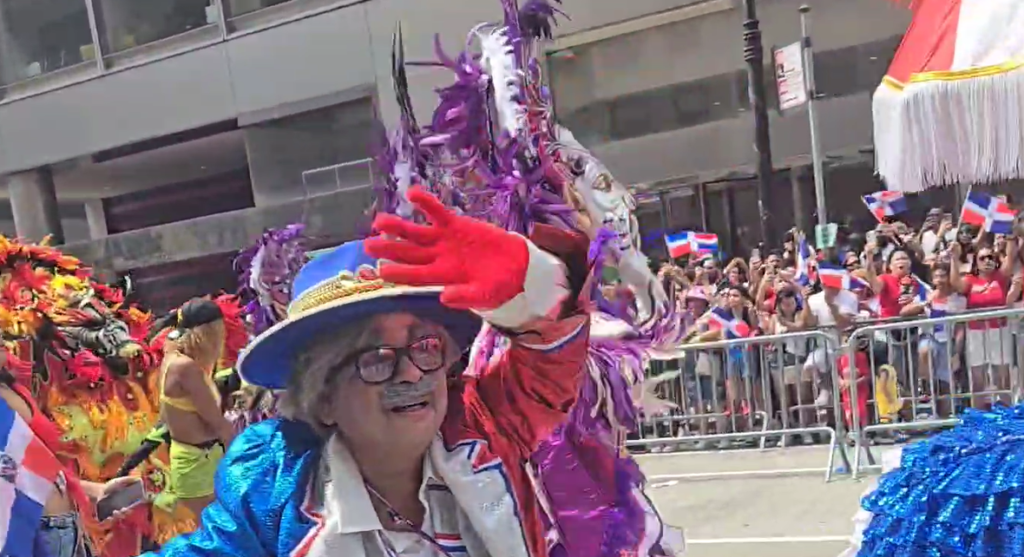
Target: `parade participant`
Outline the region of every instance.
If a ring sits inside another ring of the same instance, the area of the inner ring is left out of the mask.
[[[287,388],[283,410],[292,419],[272,419],[250,427],[236,439],[220,469],[217,500],[204,513],[201,530],[165,545],[163,555],[452,555],[547,555],[542,510],[532,488],[526,461],[535,448],[566,418],[578,391],[587,353],[588,317],[579,298],[587,278],[586,239],[538,225],[530,240],[447,210],[428,193],[412,188],[408,200],[428,217],[430,225],[418,225],[385,215],[377,218],[375,227],[386,236],[347,243],[310,261],[296,277],[287,318],[254,339],[237,366],[246,381],[269,388]],[[460,356],[475,339],[481,319],[511,334],[508,349],[476,375],[460,374]]]
[[[41,557],[85,557],[92,554],[92,545],[85,529],[85,523],[96,523],[98,518],[93,515],[96,501],[140,480],[133,478],[120,478],[101,483],[80,480],[70,468],[63,468],[59,473],[55,488],[45,502],[42,517],[36,531],[5,531],[6,536],[36,539],[32,545]],[[58,431],[38,408],[31,393],[17,383],[14,376],[7,368],[13,358],[4,350],[0,350],[0,402],[14,410],[25,422],[40,441],[52,452],[60,445]],[[3,501],[5,508],[10,508],[11,503]]]
[[[234,261],[234,266],[239,275],[239,295],[245,321],[252,336],[258,335],[286,317],[286,310],[295,276],[307,260],[307,238],[303,235],[304,225],[293,224],[283,228],[266,230],[254,245],[241,251]],[[241,388],[231,395],[226,416],[238,432],[250,425],[277,415],[278,397],[273,391],[253,385],[243,384]]]
[[[220,307],[211,300],[193,299],[171,314],[164,323],[174,329],[166,336],[159,388],[159,396],[161,416],[170,433],[170,473],[168,491],[197,516],[214,497],[214,471],[234,435],[234,429],[224,415],[219,392],[214,381],[214,374],[220,362],[226,339],[224,316]]]
[[[1006,407],[997,405],[990,411],[968,409],[954,429],[942,432],[927,440],[892,450],[883,456],[883,475],[878,482],[861,500],[861,508],[854,518],[855,528],[851,546],[842,557],[867,557],[952,555],[969,557],[1022,555],[1021,526],[1013,517],[1024,500],[1024,493],[1018,480],[1021,468],[1018,457],[1024,449],[1020,433],[1024,425],[1024,406]]]
[[[102,485],[113,477],[126,458],[133,453],[157,420],[155,397],[150,389],[160,357],[144,338],[150,315],[125,301],[127,292],[94,280],[88,267],[48,245],[23,243],[0,236],[0,280],[5,286],[0,292],[0,330],[8,356],[6,370],[15,379],[7,384],[20,395],[9,403],[13,408],[23,401],[36,405],[28,422],[37,436],[66,468],[67,495],[73,505],[50,508],[54,512],[66,510],[77,512],[77,520],[55,519],[51,525],[59,525],[64,540],[74,532],[97,554],[106,557],[125,557],[139,553],[139,537],[169,525],[164,520],[150,520],[149,505],[142,505],[115,520],[98,523],[87,492],[96,495],[95,489],[79,487],[78,477],[88,486]],[[160,492],[159,467],[148,464],[138,471],[149,494]],[[0,508],[9,508],[10,502],[0,493]]]
[[[408,92],[400,30],[396,35],[392,60],[400,125],[378,157],[377,211],[412,218],[412,211],[404,193],[414,182],[426,186],[455,211],[488,220],[502,228],[528,237],[539,224],[586,235],[591,244],[588,255],[595,277],[616,276],[615,304],[601,298],[595,280],[586,373],[568,418],[530,457],[536,498],[543,502],[545,535],[552,555],[659,555],[681,551],[681,533],[665,525],[644,492],[645,478],[624,447],[628,433],[638,430],[641,412],[652,416],[672,408],[653,394],[660,377],[645,377],[650,358],[676,350],[685,331],[640,248],[640,233],[634,196],[568,130],[554,122],[552,99],[541,78],[538,39],[550,37],[557,9],[543,0],[532,0],[517,11],[515,2],[504,0],[502,24],[483,24],[472,29],[464,51],[450,56],[438,48],[438,65],[453,72],[454,83],[437,91],[441,101],[431,117],[429,127],[419,128]],[[485,363],[501,357],[510,341],[506,332],[486,327],[478,341],[481,349],[467,373],[480,374]]]

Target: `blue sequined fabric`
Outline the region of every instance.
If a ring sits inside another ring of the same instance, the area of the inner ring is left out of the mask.
[[[170,540],[157,554],[147,554],[141,557],[266,557],[291,554],[315,525],[302,510],[303,501],[314,470],[320,461],[321,442],[310,428],[300,423],[272,418],[249,427],[236,438],[218,467],[215,485],[217,499],[203,511],[200,528],[196,532]]]
[[[859,557],[951,557],[955,556],[998,557],[1024,556],[1024,404],[1011,408],[999,407],[990,412],[968,411],[957,427],[925,441],[908,446],[903,450],[901,467],[883,476],[876,490],[863,499],[862,507],[875,514],[864,534]]]

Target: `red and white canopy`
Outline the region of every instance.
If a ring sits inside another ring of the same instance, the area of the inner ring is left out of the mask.
[[[883,81],[873,99],[874,134],[877,169],[889,189],[911,192],[938,185],[986,183],[1024,176],[1024,4],[1024,0],[914,0],[911,4],[914,13],[912,22]]]

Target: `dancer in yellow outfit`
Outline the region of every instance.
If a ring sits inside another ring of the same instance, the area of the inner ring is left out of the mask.
[[[215,470],[235,432],[223,413],[219,393],[213,377],[224,346],[226,334],[222,310],[215,302],[203,299],[194,299],[182,306],[172,319],[175,328],[167,337],[161,371],[160,397],[161,415],[171,433],[169,492],[181,503],[197,515],[213,500]]]

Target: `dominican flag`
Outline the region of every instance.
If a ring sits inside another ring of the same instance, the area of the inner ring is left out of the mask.
[[[26,422],[0,398],[0,555],[7,557],[33,557],[33,545],[47,498],[51,495],[61,467],[56,458],[34,434]]]
[[[869,210],[879,222],[883,221],[884,217],[891,217],[907,211],[907,202],[902,192],[893,191],[880,191],[862,197],[863,201]]]
[[[933,289],[916,275],[912,275],[914,282],[914,288],[915,300],[920,303],[926,302]]]
[[[934,300],[928,308],[928,316],[935,319],[962,312],[966,310],[966,299],[961,296],[953,296]],[[935,333],[945,333],[948,325],[942,324],[940,325],[935,325],[933,329]]]
[[[961,222],[982,228],[986,231],[996,234],[1011,234],[1014,219],[1016,214],[1003,199],[979,192],[971,191],[965,201],[961,216]]]
[[[716,307],[711,310],[708,315],[709,318],[708,323],[711,328],[724,330],[727,339],[746,338],[752,335],[752,331],[749,325],[740,319],[738,319],[733,315],[732,311],[726,308]]]
[[[847,290],[858,290],[866,288],[868,285],[862,280],[854,276],[844,268],[829,264],[820,264],[818,272],[818,276],[823,287],[833,288]]]
[[[1017,106],[1024,95],[1024,2],[1018,0],[893,0],[898,4],[909,5],[913,13],[912,21],[881,84],[872,99],[876,168],[889,189],[910,192],[951,183],[990,183],[1023,177],[1024,141]],[[1014,104],[1007,113],[1000,110]]]
[[[718,238],[716,234],[710,233],[703,233],[687,231],[684,231],[673,234],[664,236],[670,257],[675,258],[693,254],[714,253],[718,251]]]
[[[801,234],[796,255],[796,273],[794,277],[794,281],[801,286],[806,286],[812,283],[817,278],[811,262],[816,260],[815,255],[813,251],[808,244],[805,237]]]

